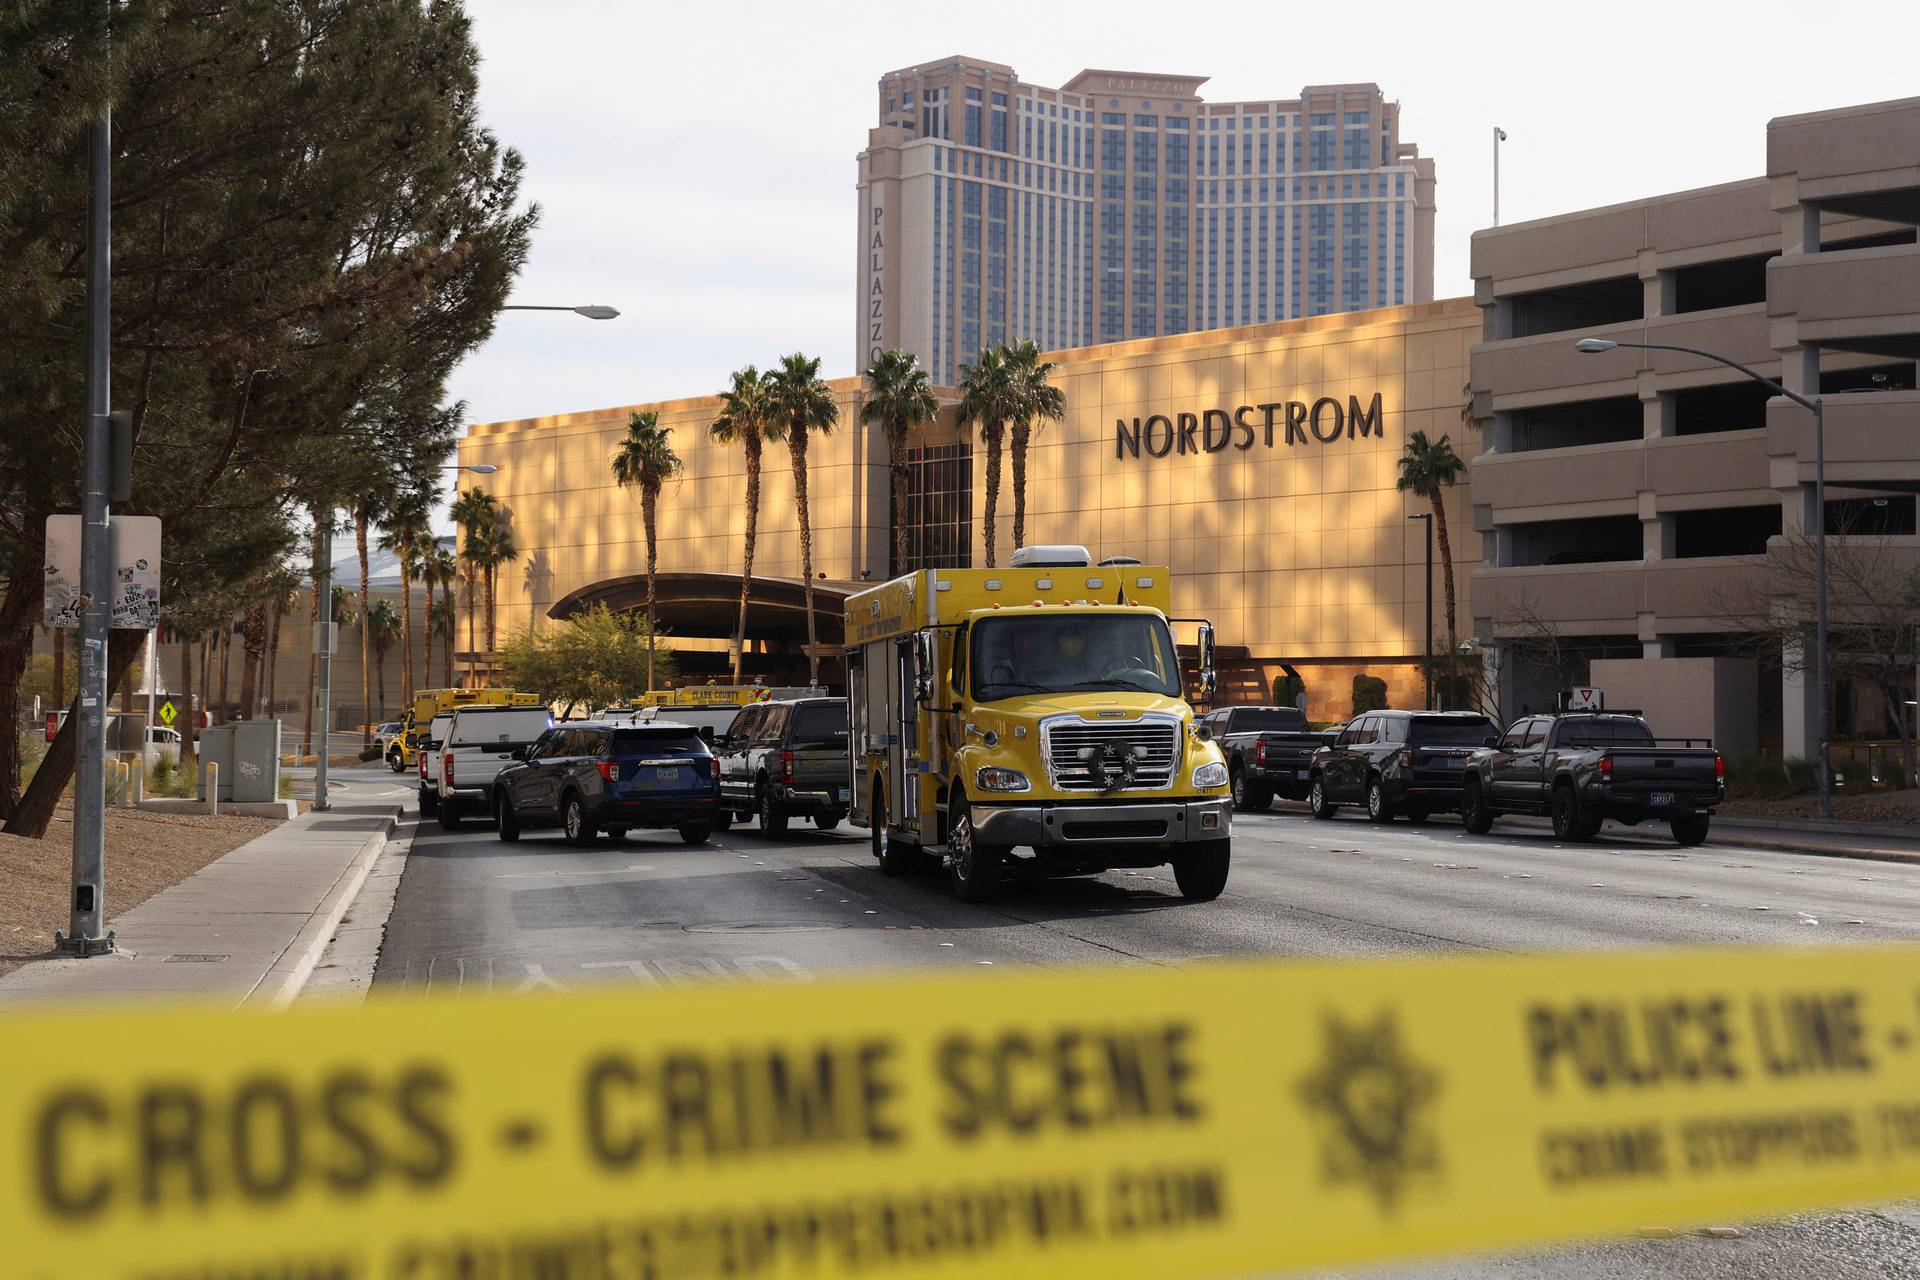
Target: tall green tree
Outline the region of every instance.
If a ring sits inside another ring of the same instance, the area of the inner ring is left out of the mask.
[[[428,642],[424,649],[427,686],[432,687],[430,654],[432,637],[438,635],[443,643],[443,666],[445,686],[450,688],[456,685],[453,656],[456,627],[455,587],[459,579],[459,564],[452,551],[441,545],[436,537],[426,544],[421,553],[421,575],[428,592],[427,608],[432,620],[429,630]],[[434,604],[433,592],[437,589],[441,594],[439,605]]]
[[[1019,391],[1004,347],[982,350],[975,365],[962,364],[959,411],[962,423],[977,424],[987,452],[983,512],[986,567],[997,566],[997,515],[1006,424],[1020,413]]]
[[[907,451],[911,433],[932,423],[937,418],[939,407],[930,376],[913,353],[895,348],[876,356],[865,371],[866,393],[860,412],[862,421],[885,432],[893,495],[894,574],[907,572],[909,561],[908,517],[910,473]]]
[[[476,614],[476,600],[484,574],[486,537],[499,516],[498,503],[491,493],[475,485],[460,494],[450,506],[450,515],[459,530],[457,555],[466,601],[468,650],[471,656],[479,650]]]
[[[1442,434],[1437,441],[1430,440],[1424,431],[1413,431],[1409,436],[1398,465],[1397,489],[1427,499],[1431,505],[1443,580],[1448,654],[1457,652],[1458,637],[1456,593],[1444,494],[1447,488],[1457,483],[1466,465],[1451,446],[1449,434]]]
[[[497,648],[497,584],[500,569],[517,561],[520,554],[514,534],[503,514],[482,532],[480,564],[484,577],[486,604],[486,630],[487,650],[490,656]]]
[[[656,592],[657,562],[657,507],[665,483],[681,473],[684,464],[670,444],[671,429],[660,427],[657,411],[630,412],[627,434],[610,463],[619,487],[637,487],[640,495],[646,551],[646,591],[645,610],[649,647],[649,689],[657,687],[652,683],[655,633],[657,629]]]
[[[436,487],[429,477],[425,483],[411,483],[400,489],[384,523],[380,547],[395,555],[401,582],[401,621],[402,706],[410,706],[414,695],[412,590],[414,582],[420,574],[422,549],[431,538],[431,510],[437,498]]]
[[[814,602],[813,550],[808,475],[809,438],[813,433],[830,434],[838,420],[838,409],[829,387],[819,377],[820,358],[794,353],[783,357],[779,367],[770,374],[770,407],[775,420],[783,425],[793,472],[801,549],[810,685],[818,685],[819,672],[818,638]]]
[[[163,561],[162,620],[252,580],[287,547],[301,509],[351,498],[355,460],[411,444],[418,425],[387,410],[405,397],[439,399],[448,370],[487,333],[524,256],[535,213],[519,204],[520,161],[478,124],[478,56],[460,6],[419,0],[316,0],[207,6],[24,4],[0,12],[0,422],[0,705],[11,705],[40,598],[43,516],[77,508],[83,369],[87,122],[103,102],[114,110],[113,402],[134,416],[134,492],[120,512],[160,516],[169,554]],[[16,793],[16,743],[0,734],[0,811],[12,835],[42,835],[73,768],[75,732],[57,738],[25,793]],[[107,650],[108,684],[117,683],[139,649],[121,632]]]
[[[770,384],[753,365],[732,373],[729,388],[721,394],[721,410],[709,426],[711,437],[722,444],[740,446],[745,460],[745,523],[740,597],[732,666],[733,683],[742,684],[748,606],[756,548],[764,444],[771,439],[778,439],[784,425],[773,416],[769,400]]]
[[[1017,409],[1012,417],[1009,443],[1015,509],[1013,531],[1015,550],[1025,545],[1028,454],[1035,423],[1059,422],[1065,413],[1064,391],[1050,382],[1057,364],[1042,360],[1039,346],[1029,339],[1005,350]]]
[[[389,650],[402,634],[399,614],[388,600],[383,598],[374,602],[366,617],[365,630],[371,644],[369,665],[375,670],[376,708],[379,717],[384,720],[388,714],[388,705],[385,699],[384,671]]]

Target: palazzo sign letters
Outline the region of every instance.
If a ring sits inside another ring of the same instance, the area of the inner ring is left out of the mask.
[[[1219,408],[1116,420],[1115,458],[1148,456],[1158,458],[1174,454],[1218,453],[1229,448],[1245,452],[1259,442],[1265,447],[1332,444],[1344,439],[1385,438],[1382,394],[1376,391],[1365,405],[1358,396],[1349,396],[1344,406],[1334,397],[1239,406],[1231,412]]]

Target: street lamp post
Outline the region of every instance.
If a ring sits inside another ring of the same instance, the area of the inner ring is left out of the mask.
[[[1434,548],[1432,512],[1408,515],[1407,519],[1423,521],[1425,528],[1425,554],[1426,576],[1424,649],[1425,661],[1425,705],[1428,710],[1434,710],[1432,665]]]
[[[1818,815],[1823,819],[1832,818],[1832,781],[1829,737],[1831,724],[1828,625],[1829,616],[1824,459],[1824,416],[1821,398],[1803,396],[1735,361],[1715,353],[1682,345],[1628,342],[1597,338],[1581,338],[1574,343],[1577,351],[1594,355],[1621,348],[1673,351],[1707,359],[1733,369],[1812,413],[1815,427],[1815,469],[1814,484],[1816,560],[1816,679],[1818,684],[1816,733],[1819,755]]]
[[[1500,185],[1500,144],[1509,137],[1503,128],[1496,126],[1492,129],[1493,137],[1493,202],[1492,225],[1498,228],[1500,221],[1499,201]]]
[[[620,312],[614,307],[598,304],[575,306],[559,306],[516,304],[506,304],[500,310],[541,311],[564,311],[573,313],[592,320],[608,320],[618,318]]]

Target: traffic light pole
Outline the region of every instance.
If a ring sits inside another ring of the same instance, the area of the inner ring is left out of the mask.
[[[108,494],[110,479],[110,261],[111,113],[103,101],[89,129],[89,166],[84,455],[80,586],[86,600],[81,616],[75,727],[78,735],[74,799],[74,828],[69,931],[55,936],[56,949],[79,957],[113,952],[114,935],[104,931],[104,817],[109,635],[114,581]]]

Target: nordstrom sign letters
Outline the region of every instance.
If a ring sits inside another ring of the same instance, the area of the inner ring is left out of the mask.
[[[1116,420],[1115,457],[1140,457],[1143,450],[1150,457],[1221,452],[1230,446],[1243,452],[1259,441],[1271,449],[1279,442],[1287,446],[1316,443],[1331,444],[1343,438],[1384,438],[1382,394],[1376,391],[1364,407],[1358,396],[1349,396],[1345,407],[1334,397],[1321,397],[1313,402],[1291,401],[1238,406],[1231,415],[1223,408]]]

